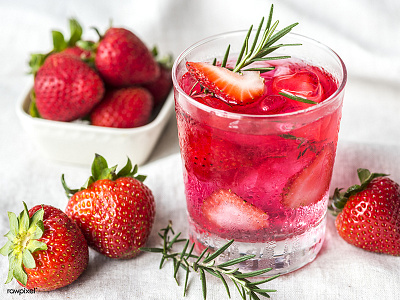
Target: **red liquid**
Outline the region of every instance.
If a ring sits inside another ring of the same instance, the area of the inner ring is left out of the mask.
[[[320,222],[325,215],[327,202],[330,177],[332,171],[338,135],[341,110],[339,106],[315,118],[312,122],[304,121],[304,125],[288,116],[285,122],[270,122],[263,127],[251,122],[240,124],[224,117],[224,113],[211,113],[191,105],[184,105],[176,98],[176,108],[180,146],[184,167],[184,177],[189,216],[198,231],[210,232],[224,238],[233,238],[239,241],[258,242],[283,239],[303,233]],[[338,89],[338,83],[331,75],[319,68],[294,59],[274,61],[275,70],[261,74],[265,80],[265,93],[257,101],[249,105],[237,106],[227,104],[224,100],[202,92],[199,85],[187,72],[180,80],[181,88],[196,101],[219,110],[248,115],[271,115],[291,113],[309,108],[315,105],[300,102],[281,96],[279,92],[287,93],[321,103]],[[210,195],[221,190],[228,190],[243,199],[247,205],[251,205],[268,215],[268,225],[261,228],[239,228],[234,224],[242,222],[232,217],[232,208],[227,204],[225,210],[223,200],[217,216],[212,221],[204,208],[204,203],[208,201]],[[291,183],[301,176],[302,171],[310,166],[314,169],[330,174],[314,184],[324,187],[324,193],[315,193],[309,182],[305,187],[306,203],[297,207],[289,207],[290,197],[285,196],[291,188]],[[318,157],[324,155],[326,159],[320,161]],[[215,222],[217,217],[222,222]]]

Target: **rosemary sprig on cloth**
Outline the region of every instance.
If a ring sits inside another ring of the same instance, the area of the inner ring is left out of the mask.
[[[270,281],[280,276],[277,275],[257,281],[251,282],[248,278],[259,276],[271,270],[271,268],[263,269],[252,272],[244,273],[240,272],[238,268],[230,268],[230,267],[250,259],[255,255],[247,255],[218,264],[216,264],[216,258],[229,248],[229,247],[235,240],[231,240],[215,252],[210,252],[207,247],[200,255],[195,255],[193,252],[195,244],[186,239],[179,239],[181,233],[175,234],[170,222],[166,228],[161,229],[159,235],[163,241],[161,248],[142,248],[139,250],[149,252],[158,253],[162,254],[160,265],[160,270],[168,259],[172,260],[174,265],[174,278],[179,286],[178,273],[179,269],[183,269],[185,273],[184,294],[185,296],[187,291],[189,275],[193,272],[199,274],[202,284],[203,298],[206,299],[207,295],[207,290],[206,273],[213,275],[221,280],[230,298],[230,291],[226,279],[231,280],[244,300],[249,299],[259,300],[259,296],[270,298],[269,293],[277,290],[260,288],[259,285]],[[175,252],[172,247],[179,243],[184,243],[183,250]]]

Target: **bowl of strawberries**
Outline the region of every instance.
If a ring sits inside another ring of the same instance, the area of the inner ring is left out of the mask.
[[[151,50],[131,31],[125,28],[111,27],[102,35],[96,30],[99,36],[98,41],[86,41],[82,39],[82,28],[76,20],[70,19],[71,34],[67,41],[59,31],[53,31],[53,48],[50,52],[42,54],[32,54],[29,64],[33,75],[33,84],[30,84],[17,106],[17,114],[23,127],[44,156],[57,161],[86,165],[90,164],[95,153],[102,153],[117,163],[125,161],[127,155],[139,165],[144,163],[149,157],[173,112],[172,82],[171,73],[172,59],[171,55],[159,58],[156,47]]]

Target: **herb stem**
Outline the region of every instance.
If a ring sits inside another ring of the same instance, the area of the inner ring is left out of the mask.
[[[230,292],[229,287],[224,277],[232,281],[238,290],[243,300],[247,298],[248,295],[249,299],[259,299],[258,295],[270,298],[268,292],[275,292],[276,290],[258,288],[258,285],[268,282],[278,277],[278,275],[256,282],[251,282],[248,278],[259,276],[271,270],[271,268],[264,269],[246,273],[243,273],[237,268],[230,269],[229,267],[246,261],[255,257],[252,255],[247,255],[218,264],[216,263],[216,259],[230,247],[235,242],[232,239],[219,249],[214,252],[210,252],[208,248],[204,249],[199,256],[193,254],[195,243],[190,244],[190,240],[186,239],[179,239],[180,233],[176,234],[171,238],[170,233],[174,234],[171,222],[167,227],[161,230],[159,236],[163,239],[162,248],[142,248],[139,250],[143,251],[162,254],[160,269],[163,265],[165,260],[172,259],[174,266],[174,270],[173,277],[179,286],[178,273],[179,269],[183,269],[185,273],[184,295],[186,295],[188,286],[189,275],[193,271],[199,274],[202,286],[203,298],[206,299],[207,295],[207,288],[206,273],[213,275],[221,280],[230,298]],[[173,246],[184,241],[185,243],[182,250],[178,252],[172,251]]]

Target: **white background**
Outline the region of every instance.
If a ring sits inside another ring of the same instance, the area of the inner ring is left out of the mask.
[[[43,158],[21,127],[15,113],[15,108],[31,79],[27,74],[29,54],[33,52],[45,52],[51,49],[51,29],[68,32],[68,18],[75,17],[82,23],[87,39],[96,37],[90,26],[96,26],[104,33],[112,18],[113,25],[131,29],[150,47],[157,45],[162,53],[171,52],[175,57],[188,46],[205,37],[223,32],[247,28],[268,14],[271,1],[251,0],[242,1],[204,0],[123,0],[111,1],[101,0],[77,1],[28,0],[14,1],[0,0],[0,122],[0,235],[8,231],[7,211],[20,212],[23,200],[30,206],[43,202],[64,209],[67,200],[60,184],[60,177],[63,172],[73,187],[83,183],[89,174],[89,169],[50,161]],[[327,1],[305,0],[275,0],[275,18],[280,20],[281,28],[296,21],[301,24],[293,31],[316,39],[331,47],[342,57],[348,68],[348,82],[346,90],[337,159],[332,186],[346,186],[356,183],[355,168],[364,167],[376,171],[389,173],[394,180],[400,181],[400,2],[396,0],[343,0]],[[277,293],[272,294],[272,299],[400,299],[400,258],[369,253],[346,244],[337,234],[331,217],[328,221],[326,241],[320,254],[313,263],[298,271],[272,281],[267,287],[278,289]],[[0,288],[0,297],[20,299],[142,299],[183,299],[183,290],[173,281],[171,264],[158,271],[159,257],[155,254],[144,254],[135,259],[127,261],[109,260],[91,251],[89,267],[74,284],[54,292],[20,296],[7,294],[7,288],[20,288],[15,282]],[[175,229],[186,234],[185,208],[181,170],[175,123],[172,117],[169,125],[147,164],[141,167],[141,172],[149,176],[146,182],[153,191],[157,201],[157,216],[149,245],[158,246],[157,232],[170,219],[174,221]],[[213,278],[209,278],[208,299],[228,299],[222,285]],[[202,299],[200,281],[193,275],[187,299]],[[5,257],[0,257],[0,282],[6,279],[8,263]],[[240,298],[232,286],[232,299]],[[7,240],[2,237],[1,245]]]

